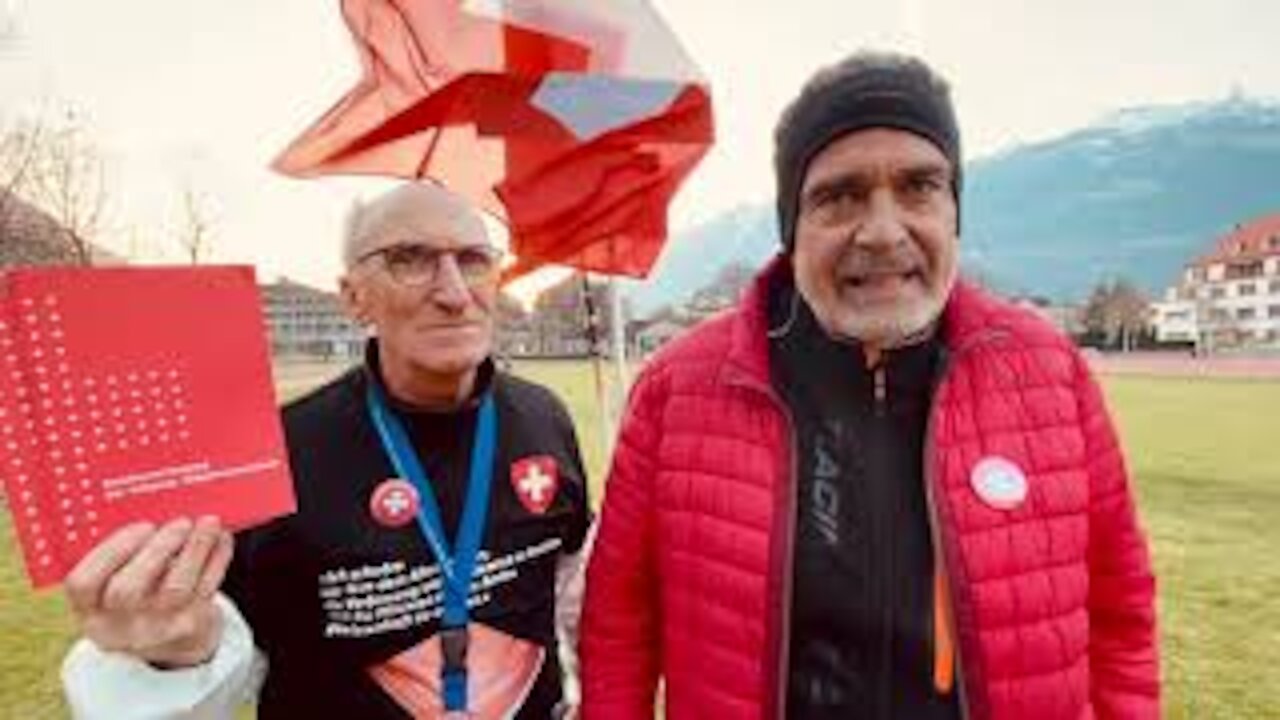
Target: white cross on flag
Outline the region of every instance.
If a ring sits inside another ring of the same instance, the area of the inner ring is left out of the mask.
[[[545,513],[552,503],[558,491],[559,486],[558,467],[554,457],[542,455],[520,459],[513,464],[511,470],[511,482],[522,505],[532,513],[540,515]]]

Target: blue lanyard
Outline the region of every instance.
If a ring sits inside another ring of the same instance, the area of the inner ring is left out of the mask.
[[[386,400],[375,382],[369,381],[367,395],[367,407],[383,446],[397,474],[411,482],[419,494],[418,524],[438,563],[444,582],[444,609],[441,634],[444,663],[442,674],[446,711],[465,711],[467,703],[465,659],[469,616],[468,597],[487,514],[494,471],[496,438],[496,414],[492,392],[487,392],[482,399],[472,450],[465,506],[452,552],[442,524],[439,507],[428,477],[402,425],[388,409]]]

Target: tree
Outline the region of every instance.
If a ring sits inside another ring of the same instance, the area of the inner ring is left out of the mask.
[[[29,171],[29,183],[26,195],[61,225],[64,237],[77,263],[87,265],[92,264],[92,242],[103,221],[107,195],[104,163],[95,148],[89,143],[73,112],[67,112],[67,123],[59,127],[46,129],[41,135]]]
[[[608,283],[598,282],[584,283],[583,275],[576,273],[543,291],[535,302],[530,321],[542,346],[540,351],[547,354],[577,354],[590,348],[590,341],[594,339],[598,351],[607,346],[611,330],[611,287]]]
[[[47,132],[43,123],[32,121],[18,121],[0,127],[0,266],[62,264],[77,262],[78,257],[66,241],[66,232],[53,217],[33,202],[33,180],[44,149]]]
[[[1125,278],[1099,282],[1093,290],[1084,308],[1083,319],[1086,330],[1090,335],[1101,338],[1106,347],[1117,348],[1124,350],[1132,349],[1138,336],[1145,330],[1149,323],[1149,303],[1144,294]]]
[[[12,210],[18,197],[24,193],[30,183],[33,167],[38,160],[43,132],[43,126],[35,123],[19,123],[0,130],[0,227],[5,227],[8,215]]]
[[[208,196],[194,186],[190,181],[183,185],[181,200],[182,204],[178,239],[186,259],[193,265],[198,265],[202,261],[207,259],[211,248],[213,233],[213,225],[208,208]]]

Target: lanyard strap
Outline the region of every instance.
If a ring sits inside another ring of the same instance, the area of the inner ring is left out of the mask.
[[[471,458],[465,504],[456,539],[452,546],[445,534],[439,507],[429,479],[402,425],[390,411],[381,391],[373,381],[368,383],[367,406],[383,447],[397,474],[411,482],[419,494],[418,525],[436,559],[443,579],[444,603],[441,637],[444,660],[442,672],[446,710],[466,711],[466,668],[467,626],[469,619],[468,596],[486,520],[494,471],[496,439],[496,412],[491,391],[485,394],[481,403]]]

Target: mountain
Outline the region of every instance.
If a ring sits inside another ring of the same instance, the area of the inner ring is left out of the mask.
[[[1035,293],[1060,300],[1080,300],[1103,277],[1126,277],[1153,294],[1174,280],[1184,264],[1208,248],[1214,239],[1251,218],[1280,209],[1280,104],[1236,96],[1222,101],[1125,109],[1070,134],[1043,142],[1020,146],[968,163],[963,201],[962,261],[965,268],[1006,293]],[[721,267],[736,260],[757,266],[777,248],[772,206],[746,206],[732,210],[674,238],[649,282],[627,288],[634,308],[640,315],[662,304],[681,301],[712,279]]]
[[[736,261],[755,267],[762,265],[778,249],[772,205],[744,205],[721,214],[703,224],[672,238],[649,278],[642,282],[624,281],[622,291],[638,315],[646,316],[663,305],[683,302],[699,289],[710,283],[722,268]]]

